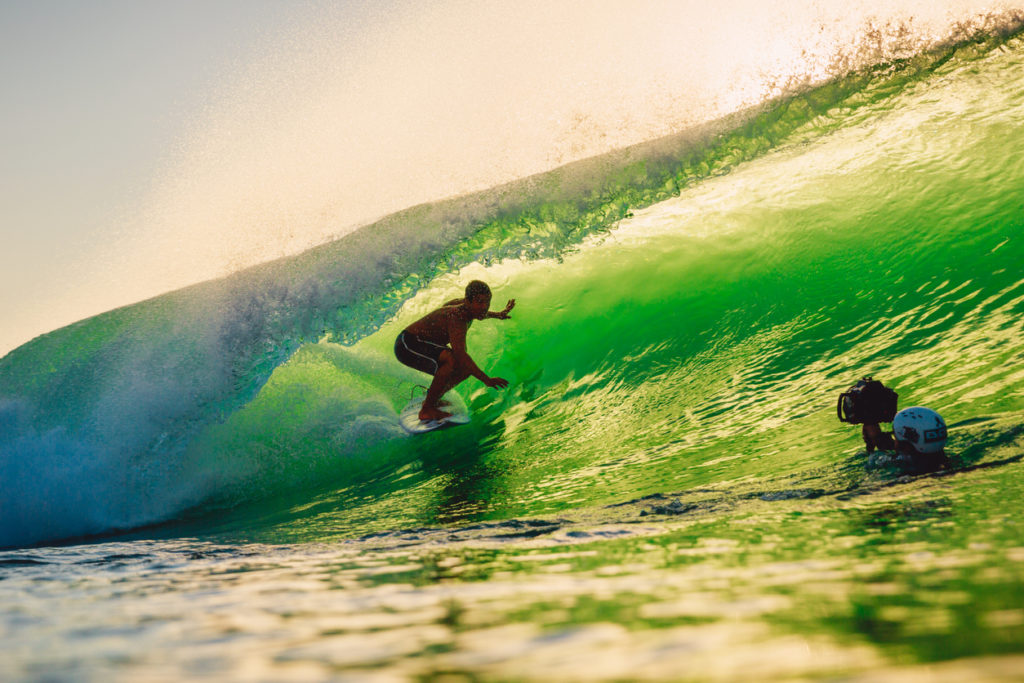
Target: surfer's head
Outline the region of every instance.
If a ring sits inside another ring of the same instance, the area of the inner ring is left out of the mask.
[[[492,296],[491,290],[487,284],[478,280],[474,280],[467,285],[465,289],[465,297],[466,305],[471,315],[477,319],[482,319],[484,315],[488,312]]]

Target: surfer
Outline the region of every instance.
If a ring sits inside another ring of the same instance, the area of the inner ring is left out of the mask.
[[[442,396],[470,376],[474,376],[490,388],[507,388],[508,380],[489,376],[481,370],[469,355],[466,348],[466,333],[473,321],[488,318],[507,319],[515,303],[514,299],[508,301],[504,309],[496,312],[488,311],[492,296],[489,285],[476,279],[466,286],[464,298],[450,301],[405,328],[397,337],[394,348],[397,359],[403,364],[434,376],[418,415],[421,421],[441,420],[452,415],[438,407]]]

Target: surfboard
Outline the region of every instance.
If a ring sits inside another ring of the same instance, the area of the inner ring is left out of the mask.
[[[410,434],[421,434],[440,429],[470,423],[470,416],[468,410],[460,401],[452,401],[441,406],[442,410],[453,414],[441,420],[422,421],[417,417],[425,397],[421,396],[410,401],[401,412],[399,416],[400,425]]]

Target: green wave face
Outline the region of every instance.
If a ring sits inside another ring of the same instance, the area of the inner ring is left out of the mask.
[[[858,430],[835,420],[835,396],[863,375],[872,374],[900,392],[900,406],[924,405],[939,411],[951,426],[948,452],[960,466],[995,459],[1024,425],[1024,355],[1020,353],[1024,308],[1024,88],[1024,41],[1014,37],[998,46],[969,45],[918,70],[914,64],[889,65],[812,111],[810,97],[781,104],[732,136],[750,142],[752,153],[722,137],[697,178],[686,164],[667,182],[683,189],[662,201],[654,188],[650,205],[554,257],[501,258],[504,243],[545,243],[546,224],[539,214],[498,221],[445,257],[460,268],[439,273],[386,324],[350,347],[328,341],[305,346],[276,372],[251,404],[193,444],[189,458],[227,473],[247,472],[247,487],[223,497],[224,505],[259,497],[260,511],[246,505],[207,531],[277,540],[318,540],[417,525],[503,518],[610,504],[658,492],[703,490],[762,496],[795,488],[840,492],[865,476]],[[400,366],[389,351],[398,331],[478,277],[493,285],[495,309],[512,297],[519,302],[510,321],[480,321],[469,332],[470,353],[487,372],[511,380],[507,392],[488,391],[472,379],[458,389],[475,415],[471,425],[415,438],[404,436],[393,420],[415,384],[428,379]],[[763,153],[755,137],[784,120],[786,134]]]
[[[3,670],[132,681],[159,673],[177,679],[388,677],[421,680],[820,680],[1019,680],[1024,629],[1024,350],[1024,33],[982,39],[860,72],[747,113],[671,149],[627,150],[576,166],[460,200],[413,208],[310,252],[131,306],[58,330],[0,358],[0,550],[0,592],[8,590]],[[470,353],[488,373],[511,381],[506,391],[488,390],[473,378],[456,390],[473,415],[471,424],[412,437],[399,428],[398,412],[429,378],[397,363],[391,348],[400,329],[459,293],[472,278],[491,283],[495,309],[516,298],[512,319],[477,321],[467,335]],[[868,373],[897,390],[901,407],[933,407],[949,424],[949,470],[924,472],[864,451],[859,428],[836,420],[836,396]],[[69,547],[26,547],[83,538]]]

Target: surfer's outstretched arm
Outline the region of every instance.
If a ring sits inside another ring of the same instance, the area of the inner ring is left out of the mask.
[[[510,299],[507,303],[505,308],[501,311],[489,311],[484,316],[485,318],[506,319],[510,318],[509,313],[515,306],[515,299]]]
[[[493,378],[484,373],[469,355],[466,349],[466,330],[457,325],[453,325],[450,332],[451,346],[451,351],[456,370],[455,375],[460,383],[465,377],[473,376],[489,387],[505,388],[509,382],[501,378]],[[449,388],[453,388],[456,384],[452,384]]]

